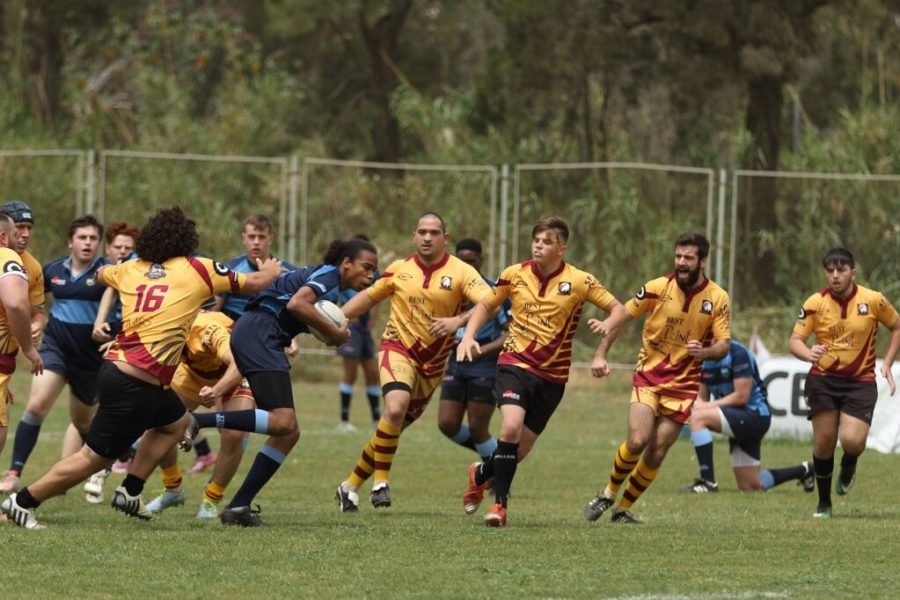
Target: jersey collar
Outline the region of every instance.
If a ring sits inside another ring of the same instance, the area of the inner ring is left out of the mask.
[[[688,312],[691,303],[694,297],[706,289],[710,282],[709,278],[703,274],[703,282],[699,285],[689,290],[685,290],[680,287],[677,282],[677,279],[674,272],[668,276],[675,282],[675,283],[679,290],[681,290],[685,298],[682,310],[684,312]]]
[[[548,275],[546,278],[542,276],[534,261],[532,260],[530,265],[532,273],[535,275],[540,285],[539,296],[544,296],[546,291],[547,286],[552,279],[560,275],[566,267],[566,263],[563,259],[557,269]]]
[[[431,277],[434,272],[446,265],[450,257],[449,253],[445,252],[441,260],[434,264],[428,265],[423,262],[417,253],[413,254],[413,259],[418,267],[422,270],[424,277],[423,284],[423,288],[428,288],[429,286]]]
[[[850,302],[856,295],[858,291],[858,286],[854,282],[850,294],[846,298],[842,299],[833,293],[830,288],[827,288],[829,296],[841,307],[841,318],[846,318],[847,314],[847,310]]]

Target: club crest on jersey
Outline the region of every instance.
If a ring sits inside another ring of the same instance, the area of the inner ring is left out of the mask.
[[[440,288],[447,290],[451,289],[452,283],[452,278],[446,275],[441,277],[440,284]]]
[[[93,278],[89,278],[85,280],[85,285],[89,287],[95,285],[96,280]]]
[[[564,281],[559,283],[558,290],[559,295],[570,295],[572,290],[572,286],[571,282]]]
[[[165,269],[162,265],[154,263],[150,268],[144,275],[146,278],[153,279],[157,279],[164,278],[166,275]]]
[[[26,274],[24,267],[20,263],[11,260],[6,263],[3,267],[3,273],[19,273]]]
[[[869,307],[867,303],[860,303],[857,305],[858,315],[861,315],[859,316],[868,315],[869,313]]]
[[[713,310],[713,303],[709,300],[704,300],[701,304],[700,311],[702,314],[711,315]]]

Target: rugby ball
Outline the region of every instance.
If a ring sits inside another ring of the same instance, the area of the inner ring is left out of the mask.
[[[347,319],[340,308],[335,304],[327,300],[319,300],[314,305],[317,311],[324,317],[332,322],[336,327],[340,328]],[[327,344],[329,337],[310,325],[309,328],[312,335],[322,342]]]

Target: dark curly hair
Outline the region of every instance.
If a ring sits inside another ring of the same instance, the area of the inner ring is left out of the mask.
[[[345,257],[352,261],[356,260],[363,251],[367,251],[377,255],[377,250],[372,243],[358,237],[347,240],[335,240],[331,241],[322,258],[322,264],[339,265]]]
[[[140,259],[153,263],[160,264],[172,258],[179,257],[186,257],[194,254],[199,245],[199,238],[196,228],[196,222],[186,216],[179,207],[158,210],[156,215],[149,220],[140,231],[135,249]]]

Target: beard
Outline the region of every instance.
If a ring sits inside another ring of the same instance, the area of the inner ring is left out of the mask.
[[[679,274],[684,272],[676,272],[676,281],[679,287],[683,290],[688,290],[695,286],[699,279],[701,274],[701,269],[699,265],[695,270],[688,270],[686,274],[687,276],[685,281],[678,277]]]

